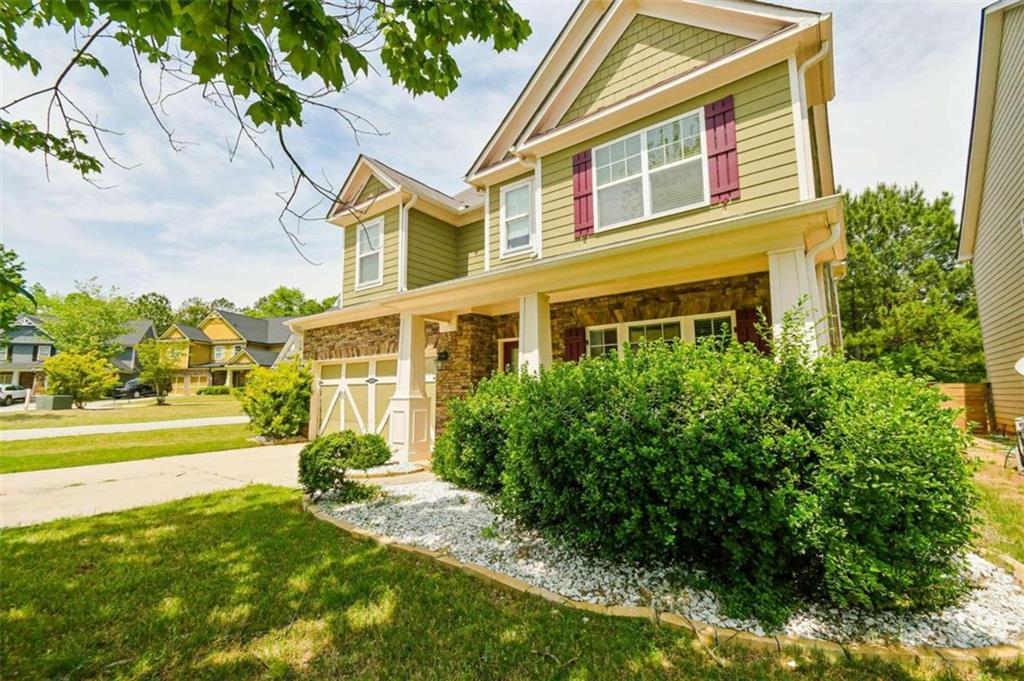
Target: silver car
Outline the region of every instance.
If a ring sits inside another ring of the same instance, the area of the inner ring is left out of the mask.
[[[16,401],[24,401],[28,396],[28,389],[16,384],[0,384],[0,404],[9,405]]]

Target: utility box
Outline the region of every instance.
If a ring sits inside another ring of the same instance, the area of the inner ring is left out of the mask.
[[[73,405],[73,400],[71,395],[41,395],[36,398],[36,410],[62,410],[71,409]]]

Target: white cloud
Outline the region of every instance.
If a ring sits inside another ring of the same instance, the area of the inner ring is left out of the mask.
[[[286,164],[272,169],[256,152],[244,148],[232,163],[225,149],[233,134],[228,118],[191,93],[180,96],[167,107],[177,137],[199,143],[178,154],[172,151],[138,95],[133,63],[108,47],[103,56],[113,73],[106,79],[87,71],[73,73],[74,91],[87,111],[101,113],[101,122],[126,133],[110,146],[120,161],[141,164],[130,172],[110,167],[103,179],[115,189],[96,191],[67,169],[51,163],[51,182],[46,180],[40,158],[0,147],[0,238],[25,258],[29,277],[53,289],[68,290],[75,280],[95,276],[126,291],[161,290],[177,301],[192,295],[228,298],[245,305],[278,284],[294,285],[319,298],[336,293],[340,273],[338,233],[324,223],[303,225],[304,253],[323,264],[314,268],[296,254],[276,223],[281,201],[274,194],[290,187]],[[837,97],[829,107],[837,179],[845,186],[858,190],[879,181],[920,182],[929,193],[961,192],[970,122],[980,3],[894,3],[804,2],[800,5],[834,13]],[[342,123],[314,114],[303,128],[289,131],[289,139],[311,169],[322,169],[338,185],[361,150],[448,192],[463,189],[460,179],[522,88],[576,3],[533,1],[517,5],[533,21],[534,35],[518,52],[497,54],[485,46],[470,44],[456,50],[463,76],[461,87],[445,101],[427,95],[415,99],[377,75],[353,86],[346,104],[389,134],[363,137],[358,146]],[[70,43],[65,35],[50,31],[33,47],[45,61],[66,58]],[[0,72],[0,98],[6,101],[34,85],[26,73]]]

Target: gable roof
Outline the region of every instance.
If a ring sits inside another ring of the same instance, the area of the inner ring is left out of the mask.
[[[214,312],[222,318],[236,330],[243,339],[249,342],[264,344],[274,344],[285,343],[291,332],[285,324],[295,317],[258,318],[227,310],[214,310]]]
[[[152,320],[139,319],[127,321],[128,330],[123,334],[117,337],[114,342],[125,347],[131,347],[136,345],[142,341],[146,336],[155,337],[155,328]]]
[[[986,173],[1002,48],[1004,14],[1009,10],[1024,4],[1024,0],[1001,0],[982,9],[975,91],[967,169],[961,215],[958,256],[961,261],[973,259]]]
[[[175,322],[164,333],[161,338],[169,333],[171,329],[177,329],[185,338],[189,340],[208,343],[211,342],[209,337],[199,328]]]
[[[581,3],[502,122],[467,173],[467,182],[478,183],[484,171],[506,165],[517,173],[520,159],[543,155],[539,149],[532,154],[525,147],[525,142],[556,129],[565,112],[638,13],[749,38],[752,42],[725,58],[705,64],[693,71],[715,71],[716,86],[746,75],[739,67],[723,68],[726,64],[754,62],[754,53],[769,59],[768,45],[785,42],[771,58],[784,57],[800,49],[808,55],[817,51],[814,45],[831,37],[831,17],[812,11],[793,9],[752,0],[681,0],[671,4],[654,0],[609,3],[604,0]],[[821,69],[820,87],[823,101],[832,98],[831,61],[829,57],[816,68]],[[649,113],[664,108],[665,98],[657,99],[653,91],[636,93],[629,101],[650,100]],[[710,88],[689,72],[670,79],[666,84],[688,79],[695,81],[692,96]],[[667,99],[678,101],[685,92],[673,92]],[[599,117],[603,112],[596,112],[590,117]]]

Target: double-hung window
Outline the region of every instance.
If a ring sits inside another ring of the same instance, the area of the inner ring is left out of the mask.
[[[36,348],[36,360],[42,360],[51,357],[51,346],[47,345],[37,345]]]
[[[356,289],[378,285],[382,283],[384,222],[381,218],[356,225]]]
[[[731,315],[725,315],[723,316],[714,316],[702,317],[694,320],[694,336],[696,342],[713,342],[722,346],[726,345],[731,341],[733,333],[733,319]]]
[[[701,110],[696,110],[596,148],[594,152],[594,185],[596,189],[596,224],[598,230],[611,228],[645,218],[681,211],[707,204],[709,200],[707,182],[703,116]]]
[[[533,199],[532,182],[529,181],[501,188],[501,255],[505,256],[530,250],[532,246],[533,222]]]
[[[735,326],[735,313],[729,310],[717,313],[619,323],[587,328],[588,354],[592,357],[621,354],[630,349],[636,350],[642,342],[653,342],[661,340],[667,343],[686,342],[713,342],[723,347],[731,341]]]
[[[225,347],[218,345],[214,347],[214,353],[213,353],[215,361],[223,361],[225,352]]]

